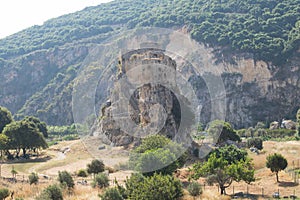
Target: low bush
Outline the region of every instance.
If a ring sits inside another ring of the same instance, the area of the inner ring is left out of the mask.
[[[195,182],[191,182],[188,186],[187,189],[190,194],[190,195],[195,196],[197,196],[201,194],[202,192],[201,185],[197,182],[193,181]]]
[[[3,200],[9,196],[10,194],[9,190],[5,188],[1,189],[0,190],[0,200]]]
[[[258,149],[258,150],[262,150],[263,148],[263,140],[260,138],[249,138],[247,141],[247,147],[249,148],[254,147]]]
[[[116,188],[108,188],[101,196],[100,194],[100,198],[103,200],[123,200],[123,198],[118,189]]]
[[[92,184],[93,187],[97,187],[101,188],[108,187],[109,185],[109,179],[107,175],[103,173],[98,174],[96,175]]]
[[[125,184],[126,188],[126,194],[128,199],[150,199],[148,200],[157,199],[172,200],[181,199],[179,198],[183,196],[183,191],[181,182],[177,179],[175,178],[171,175],[164,175],[155,173],[153,176],[148,176],[146,177],[140,174],[134,174],[129,178],[131,179],[127,179]]]
[[[54,184],[49,186],[45,189],[44,189],[40,195],[40,196],[37,197],[36,200],[63,200],[62,190],[61,189],[58,185]]]
[[[37,184],[39,179],[38,175],[35,173],[33,172],[29,175],[28,179],[29,177],[29,181],[30,185],[35,184]]]
[[[69,188],[67,189],[73,188],[75,184],[74,185],[74,181],[72,177],[69,172],[65,171],[61,171],[63,172],[59,172],[58,177],[59,182],[63,185],[65,185]]]
[[[77,172],[77,176],[80,177],[87,177],[88,175],[87,171],[83,169],[81,169]]]

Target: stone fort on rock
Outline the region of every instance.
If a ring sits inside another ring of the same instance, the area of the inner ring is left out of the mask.
[[[150,134],[160,134],[179,142],[183,142],[191,141],[189,134],[178,133],[179,128],[181,121],[181,105],[176,94],[176,63],[171,57],[167,56],[163,50],[152,48],[148,48],[131,51],[120,56],[118,63],[118,70],[114,86],[110,93],[110,96],[106,104],[102,106],[100,120],[97,127],[96,134],[100,135],[104,143],[116,146],[123,146],[140,143],[140,139]]]

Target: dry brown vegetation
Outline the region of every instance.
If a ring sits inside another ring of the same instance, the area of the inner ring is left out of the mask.
[[[49,148],[47,151],[42,152],[39,158],[31,159],[29,163],[24,161],[18,162],[12,162],[6,163],[1,166],[2,172],[2,176],[7,178],[12,177],[11,171],[12,165],[18,173],[17,175],[18,183],[12,183],[2,179],[0,182],[0,188],[5,187],[15,192],[14,195],[15,198],[34,199],[44,188],[50,184],[57,183],[57,175],[58,171],[66,170],[72,173],[76,184],[74,191],[70,194],[66,191],[63,193],[66,200],[76,199],[85,200],[99,199],[98,194],[103,191],[95,189],[90,186],[93,177],[86,178],[88,185],[82,185],[77,183],[83,179],[75,176],[75,172],[80,169],[84,169],[89,162],[94,158],[100,158],[104,161],[105,165],[109,166],[112,170],[118,168],[119,164],[126,163],[128,156],[128,152],[126,149],[109,147],[103,150],[97,150],[98,144],[92,141],[89,149],[80,140],[76,141],[62,142]],[[275,152],[280,153],[287,158],[290,167],[297,167],[298,163],[300,148],[300,142],[293,141],[285,142],[280,142],[268,141],[264,143],[264,150],[258,155],[248,152],[254,162],[256,181],[250,185],[243,183],[234,183],[226,190],[228,195],[238,192],[242,192],[256,195],[256,199],[262,199],[262,192],[265,197],[270,197],[273,193],[279,189],[281,196],[288,196],[295,193],[300,197],[300,186],[293,183],[293,180],[288,173],[282,172],[279,173],[280,183],[276,183],[275,175],[269,171],[265,166],[265,160],[268,155]],[[222,199],[226,200],[231,198],[228,196],[220,197],[217,186],[205,186],[201,199]],[[125,179],[130,176],[131,171],[121,170],[116,170],[116,172],[110,174],[111,186],[116,178],[122,184]],[[40,182],[37,186],[31,185],[27,182],[29,173],[34,171],[40,174]],[[187,183],[189,173],[187,169],[183,169],[177,175],[183,182]],[[200,197],[195,198],[189,195],[185,189],[185,195],[183,199],[188,200],[200,199]],[[70,150],[66,153],[61,152],[64,147],[69,147]],[[204,179],[197,180],[202,184],[205,183]],[[45,179],[42,175],[47,175],[51,179]],[[97,153],[90,154],[91,149]]]

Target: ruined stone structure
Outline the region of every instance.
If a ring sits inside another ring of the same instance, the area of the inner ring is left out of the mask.
[[[178,135],[178,131],[181,121],[181,106],[177,97],[176,80],[176,62],[168,56],[161,50],[149,48],[132,51],[123,55],[119,58],[118,67],[117,80],[111,92],[110,98],[102,108],[101,114],[102,114],[97,130],[97,134],[102,135],[102,139],[104,143],[111,144],[118,146],[128,145],[132,143],[139,143],[141,138],[151,134],[161,134],[181,142],[186,142],[191,140],[188,134]]]

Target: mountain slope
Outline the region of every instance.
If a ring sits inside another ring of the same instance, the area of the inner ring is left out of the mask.
[[[300,0],[172,0],[147,0],[143,1],[126,0],[124,1],[115,1],[97,6],[87,8],[78,12],[47,21],[41,26],[35,26],[0,40],[0,89],[0,105],[8,107],[17,117],[31,114],[39,117],[51,124],[68,124],[73,122],[72,114],[70,114],[71,107],[72,89],[76,73],[94,44],[98,44],[116,34],[136,27],[151,26],[178,29],[183,28],[197,41],[211,47],[218,62],[225,63],[234,63],[238,66],[242,64],[236,57],[251,54],[250,58],[256,63],[263,59],[264,63],[262,71],[271,75],[262,81],[268,82],[266,92],[261,93],[262,84],[256,82],[261,77],[253,77],[246,81],[250,67],[246,70],[239,69],[236,73],[240,74],[243,80],[239,88],[234,88],[234,80],[238,81],[238,78],[230,79],[223,75],[226,87],[237,94],[228,93],[229,102],[236,102],[237,98],[247,97],[251,103],[247,101],[244,105],[235,105],[243,112],[238,114],[233,113],[229,114],[229,120],[240,126],[252,124],[259,120],[272,120],[292,116],[297,108],[299,100],[296,94],[299,89],[298,79],[293,77],[299,75],[298,62],[300,38]],[[293,100],[291,108],[282,97]],[[228,103],[229,111],[233,110]],[[267,111],[260,109],[264,107]]]

